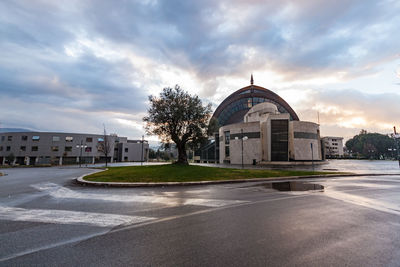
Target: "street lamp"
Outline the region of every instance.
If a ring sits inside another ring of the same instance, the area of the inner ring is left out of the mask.
[[[311,151],[312,163],[312,169],[314,172],[314,166],[313,151],[313,143],[310,143],[311,147]]]
[[[85,144],[83,144],[83,140],[81,140],[81,143],[75,146],[78,148],[80,148],[79,164],[79,167],[81,167],[82,150],[82,149],[87,147],[87,145]]]
[[[241,129],[241,156],[242,170],[244,167],[244,160],[243,145],[244,145],[243,141],[248,139],[248,137],[247,136],[243,136],[243,129]]]

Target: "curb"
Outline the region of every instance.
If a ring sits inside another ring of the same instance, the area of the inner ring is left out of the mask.
[[[369,176],[381,176],[400,175],[400,174],[378,174],[374,173],[372,174],[334,174],[318,175],[296,176],[273,177],[263,178],[238,179],[232,180],[201,181],[183,182],[147,182],[149,183],[141,182],[134,183],[124,182],[101,182],[87,181],[83,179],[87,174],[81,176],[75,179],[79,184],[92,186],[115,187],[154,187],[177,186],[205,185],[217,184],[232,183],[260,182],[265,181],[293,180],[299,179],[314,178],[325,178],[346,177]],[[105,171],[104,169],[100,171]],[[92,173],[97,173],[96,171]]]

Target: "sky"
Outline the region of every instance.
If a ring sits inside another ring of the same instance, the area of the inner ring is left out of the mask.
[[[214,109],[230,94],[250,84],[250,74],[254,73],[254,84],[270,89],[285,99],[302,120],[320,122],[321,136],[342,136],[347,140],[364,129],[370,132],[390,133],[395,125],[400,129],[400,1],[394,0],[334,0],[261,1],[255,0],[181,0],[140,0],[136,1],[120,0],[1,0],[0,5],[0,127],[63,132],[102,133],[104,124],[108,132],[135,139],[145,134],[142,119],[146,115],[149,95],[158,95],[164,87],[173,87],[176,83],[189,92],[200,96],[204,104],[211,103]],[[157,137],[147,136],[148,140],[156,141]]]

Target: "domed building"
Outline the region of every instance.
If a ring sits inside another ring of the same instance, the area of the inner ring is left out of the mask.
[[[322,155],[319,125],[312,122],[300,121],[296,113],[284,99],[268,89],[254,85],[252,75],[250,85],[240,89],[228,96],[217,108],[212,117],[217,120],[220,127],[219,132],[215,134],[215,141],[202,148],[199,161],[238,164],[255,164],[273,162],[303,161],[322,160]]]

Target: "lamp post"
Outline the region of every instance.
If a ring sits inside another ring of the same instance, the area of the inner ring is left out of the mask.
[[[248,139],[248,137],[247,136],[243,136],[243,129],[241,129],[241,160],[242,170],[244,167],[244,155],[243,151],[244,143],[243,141]]]
[[[314,144],[310,143],[311,147],[311,151],[312,163],[312,169],[314,172],[314,168],[313,155],[313,145]]]
[[[80,148],[79,164],[80,169],[81,167],[81,163],[82,153],[82,149],[87,147],[87,145],[85,144],[83,144],[83,140],[81,140],[81,143],[75,146],[78,148]]]
[[[141,165],[143,165],[143,149],[144,135],[142,135],[141,145],[142,143],[141,148]]]
[[[400,138],[400,134],[397,134],[396,128],[394,125],[393,130],[394,128],[394,134],[393,136],[395,141],[397,154],[397,159],[399,163],[399,167],[400,167],[400,163],[399,148],[398,139]]]

